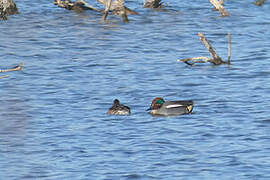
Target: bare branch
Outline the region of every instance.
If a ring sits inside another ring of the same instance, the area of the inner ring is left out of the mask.
[[[88,8],[96,11],[100,11],[100,10],[91,5],[85,1],[83,0],[77,0],[78,3],[82,3],[84,6]]]
[[[0,0],[0,21],[1,19],[3,20],[7,20],[7,16],[10,15],[16,14],[20,13],[18,11],[18,9],[15,2],[12,0]]]
[[[78,0],[74,2],[73,2],[69,0],[55,0],[54,3],[56,5],[62,8],[64,8],[70,10],[74,10],[76,12],[83,12],[85,10],[92,10],[96,11],[101,12],[102,10],[97,9],[94,7],[90,5],[90,4],[83,0]]]
[[[220,11],[221,15],[224,16],[229,16],[230,14],[228,12],[221,3],[223,2],[224,3],[223,1],[214,0],[210,0],[210,1],[215,8]]]
[[[262,6],[266,1],[267,0],[258,0],[255,2],[253,3],[258,6]]]
[[[232,45],[231,38],[231,33],[228,33],[228,62],[226,63],[231,64],[231,43]]]
[[[204,62],[208,62],[212,60],[211,58],[207,57],[191,57],[193,58],[179,59],[177,61],[187,62],[190,61],[194,61],[203,60]]]
[[[23,62],[21,63],[17,66],[15,66],[15,67],[10,69],[0,70],[0,72],[6,72],[15,71],[19,71],[23,69],[24,62],[23,64]]]
[[[200,38],[200,39],[211,54],[213,58],[205,57],[195,57],[183,59],[179,59],[176,61],[181,61],[191,66],[194,66],[196,62],[197,63],[205,63],[210,62],[215,65],[226,64],[230,64],[231,54],[231,35],[232,34],[228,33],[228,61],[226,62],[222,60],[222,59],[216,52],[210,43],[206,38],[203,33],[199,32],[198,34]]]
[[[191,57],[193,58],[179,59],[176,61],[181,61],[191,66],[194,66],[196,62],[197,63],[204,63],[211,62],[214,60],[208,57]]]
[[[112,0],[108,0],[106,3],[106,7],[104,12],[103,19],[105,21],[108,15],[110,8],[111,8]]]
[[[118,6],[117,10],[119,15],[122,16],[124,22],[129,22],[125,6],[124,7],[125,1],[123,0],[116,0],[117,3],[118,1]]]
[[[199,32],[198,34],[200,38],[200,39],[203,43],[207,49],[208,49],[211,54],[213,58],[213,59],[212,63],[216,65],[223,64],[225,63],[219,55],[218,57],[218,55],[210,43],[206,38],[203,33]]]
[[[145,0],[144,1],[144,3],[143,7],[146,8],[162,8],[163,6],[161,0],[147,0],[147,2],[145,2]]]
[[[112,1],[111,4],[111,5],[109,10],[113,12],[113,13],[118,15],[120,14],[119,12],[119,8],[121,5],[121,1],[119,4],[119,0],[114,0],[116,1]],[[124,6],[126,11],[126,14],[129,15],[129,14],[133,14],[137,15],[139,13],[135,11],[130,9],[129,8]],[[106,8],[107,6],[107,4],[109,0],[96,0],[105,6]]]

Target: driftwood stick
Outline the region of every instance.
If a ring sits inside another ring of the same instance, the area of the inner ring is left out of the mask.
[[[79,3],[85,4],[83,5],[88,8],[96,11],[100,11],[100,10],[91,5],[85,1],[83,0],[77,0],[78,4]]]
[[[23,64],[23,62],[21,63],[17,66],[16,66],[13,68],[2,70],[0,70],[0,72],[6,72],[15,71],[19,71],[23,69],[24,62]]]
[[[196,62],[197,63],[204,63],[211,62],[214,60],[208,57],[191,57],[193,58],[179,59],[176,61],[181,61],[191,66],[194,66]]]
[[[125,5],[125,0],[115,0],[118,2],[119,6],[119,13],[122,17],[124,22],[129,22],[126,10]]]
[[[205,57],[195,57],[183,59],[179,59],[176,61],[181,61],[189,65],[194,66],[196,62],[197,63],[205,63],[210,62],[215,65],[226,64],[230,64],[231,62],[231,35],[232,34],[228,33],[228,61],[226,62],[222,60],[222,59],[216,52],[210,43],[206,38],[203,33],[199,32],[198,34],[200,38],[200,39],[211,54],[213,58]]]
[[[0,20],[3,19],[3,20],[7,20],[7,16],[10,15],[16,14],[20,13],[18,11],[18,9],[15,2],[12,0],[0,0]]]
[[[118,15],[119,15],[119,8],[122,0],[114,0],[114,2],[113,0],[111,4],[110,11],[114,12],[112,13]],[[127,14],[130,15],[128,14],[138,15],[139,13],[133,10],[129,9],[129,8],[124,6]],[[105,6],[106,8],[108,0],[96,0]]]
[[[223,6],[225,6],[225,0],[219,0],[219,3]],[[215,7],[212,9],[215,11],[220,11]]]
[[[228,12],[221,3],[224,1],[221,2],[217,0],[210,0],[210,1],[215,8],[220,11],[221,15],[224,16],[229,16],[230,14]]]
[[[225,0],[219,0],[220,4],[224,6],[225,2]]]
[[[56,5],[62,8],[64,8],[70,10],[74,10],[76,12],[83,12],[85,10],[92,10],[100,12],[103,10],[100,10],[90,5],[90,4],[83,0],[78,0],[74,2],[73,2],[70,0],[55,0],[54,3]]]
[[[267,0],[258,0],[255,2],[253,3],[258,6],[262,6],[266,1]]]
[[[207,62],[212,61],[212,59],[208,57],[191,57],[193,58],[179,59],[177,61],[187,62],[190,61],[198,62],[198,60],[204,60],[202,61]]]
[[[147,0],[147,2],[144,0],[144,4],[143,7],[146,8],[161,8],[164,6],[161,4],[164,4],[160,1],[162,0]]]
[[[110,8],[111,8],[112,0],[108,0],[106,3],[106,7],[104,12],[103,19],[105,21],[108,15]]]
[[[231,38],[231,33],[228,33],[228,62],[226,63],[231,64],[231,43],[232,45]]]
[[[213,58],[213,59],[212,63],[216,65],[223,64],[225,63],[219,55],[218,57],[218,55],[210,43],[206,38],[203,33],[199,32],[198,34],[200,38],[200,39],[203,43],[207,49],[208,49],[211,54]]]

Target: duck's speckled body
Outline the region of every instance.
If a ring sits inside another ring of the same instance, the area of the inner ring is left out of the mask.
[[[121,102],[117,99],[115,99],[114,102],[113,106],[109,109],[108,114],[115,115],[129,115],[131,112],[129,107],[119,103]]]

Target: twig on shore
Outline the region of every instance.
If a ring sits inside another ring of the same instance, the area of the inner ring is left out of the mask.
[[[222,59],[216,52],[211,44],[204,35],[203,33],[199,32],[198,35],[200,38],[200,39],[205,46],[208,50],[212,56],[212,58],[206,57],[197,57],[182,59],[177,60],[177,61],[181,61],[189,65],[194,66],[196,62],[197,63],[203,63],[210,62],[215,65],[228,64],[230,64],[231,54],[231,35],[229,32],[228,37],[229,42],[228,49],[228,61],[226,62],[222,60]]]
[[[210,0],[210,1],[215,8],[216,9],[220,11],[218,12],[220,12],[222,16],[230,16],[229,12],[225,9],[223,5],[224,3],[224,1],[222,0],[221,1],[215,0]]]
[[[266,1],[267,0],[258,0],[253,3],[258,6],[262,6]]]
[[[8,69],[0,70],[0,72],[6,72],[15,71],[19,71],[23,69],[24,63],[23,62],[21,63],[17,66],[16,66],[13,68]]]

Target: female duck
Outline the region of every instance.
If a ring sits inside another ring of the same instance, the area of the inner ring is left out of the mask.
[[[130,113],[130,109],[129,107],[119,103],[121,102],[117,99],[115,99],[114,102],[113,106],[109,109],[108,114],[115,115],[129,115]]]
[[[152,102],[151,107],[147,110],[151,110],[150,113],[150,114],[154,115],[169,116],[173,116],[185,114],[189,114],[192,112],[194,104],[193,101],[189,100],[183,101],[166,101],[162,98],[160,97],[156,97]]]

